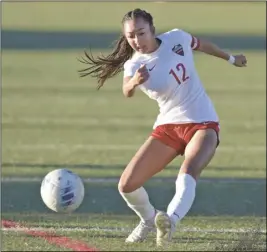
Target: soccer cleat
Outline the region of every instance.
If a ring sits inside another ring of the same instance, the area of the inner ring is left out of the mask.
[[[155,231],[155,227],[154,222],[149,221],[145,222],[142,222],[142,220],[139,224],[132,232],[128,237],[125,242],[127,243],[131,243],[140,242],[144,241],[147,237],[149,233],[150,232]]]
[[[168,246],[168,245],[172,238],[172,236],[175,231],[175,223],[171,221],[170,217],[165,213],[163,212],[158,212],[156,216],[155,217],[155,223],[157,230],[157,235],[156,240],[157,246],[164,247]]]

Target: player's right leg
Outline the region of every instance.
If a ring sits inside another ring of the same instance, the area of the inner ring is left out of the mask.
[[[156,211],[149,201],[149,198],[144,188],[142,187],[144,183],[154,175],[159,172],[170,162],[177,156],[177,151],[151,136],[150,136],[137,152],[125,169],[121,176],[118,187],[120,193],[127,204],[140,218],[141,220],[140,224],[136,227],[126,240],[126,242],[138,242],[142,241],[147,237],[148,233],[154,229],[154,220]]]

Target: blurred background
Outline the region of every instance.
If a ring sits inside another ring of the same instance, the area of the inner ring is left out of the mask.
[[[94,55],[105,54],[111,50],[111,44],[121,33],[121,19],[126,12],[138,7],[150,12],[154,18],[157,34],[175,28],[180,28],[196,36],[208,39],[233,54],[243,53],[248,59],[248,68],[236,68],[221,60],[196,52],[195,57],[197,69],[206,89],[214,104],[221,120],[221,142],[216,155],[211,164],[205,170],[199,185],[198,196],[190,215],[207,215],[266,216],[266,158],[266,24],[265,3],[240,2],[189,2],[152,3],[117,2],[111,3],[97,2],[3,2],[2,7],[2,187],[2,213],[14,215],[19,212],[47,212],[40,199],[39,190],[40,182],[45,174],[56,168],[67,167],[78,173],[82,178],[89,181],[85,202],[78,211],[82,213],[123,213],[132,214],[118,195],[116,183],[125,166],[150,133],[158,111],[157,104],[140,92],[132,99],[124,98],[121,91],[122,74],[108,81],[100,91],[96,90],[96,80],[91,78],[79,78],[77,70],[85,67],[76,59],[83,55],[83,51],[91,48]],[[178,157],[147,186],[152,195],[152,200],[163,210],[171,198],[175,186],[164,182],[175,180],[182,157]],[[22,194],[28,196],[21,202]]]
[[[134,99],[125,99],[121,93],[122,75],[108,81],[102,90],[96,92],[96,80],[89,77],[80,79],[77,70],[85,67],[76,60],[90,47],[95,55],[109,52],[113,41],[118,37],[121,31],[121,19],[126,12],[137,7],[145,9],[153,15],[156,28],[159,33],[178,27],[200,37],[206,38],[232,53],[244,53],[248,59],[248,67],[240,69],[212,57],[196,53],[196,66],[206,89],[217,109],[221,122],[221,152],[213,162],[213,166],[221,167],[224,176],[251,176],[246,174],[253,173],[255,177],[264,175],[265,127],[266,53],[265,49],[266,29],[264,3],[113,3],[35,2],[10,3],[5,2],[2,6],[2,87],[3,164],[3,175],[17,174],[16,164],[95,164],[102,165],[125,164],[150,133],[158,111],[157,105],[140,92]],[[19,172],[44,174],[47,170],[36,167],[20,167]],[[217,169],[206,169],[206,175],[218,173]],[[120,173],[107,168],[108,175]],[[94,169],[88,169],[85,174],[92,175]],[[242,171],[247,167],[246,173]]]

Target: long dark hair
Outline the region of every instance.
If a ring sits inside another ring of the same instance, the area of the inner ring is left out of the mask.
[[[113,51],[107,56],[100,55],[95,58],[92,54],[90,49],[90,55],[85,50],[85,56],[78,60],[85,64],[89,65],[89,67],[78,71],[80,73],[80,77],[84,77],[88,75],[97,78],[98,84],[97,89],[99,89],[103,86],[105,81],[109,78],[112,78],[123,70],[123,66],[126,61],[131,58],[134,52],[132,48],[128,43],[126,38],[123,33],[115,43]],[[140,9],[136,9],[127,13],[126,13],[122,20],[123,25],[125,21],[130,20],[137,18],[142,18],[149,23],[152,28],[153,24],[153,19],[151,15],[145,11]]]

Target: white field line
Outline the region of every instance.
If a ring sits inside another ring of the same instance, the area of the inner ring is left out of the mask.
[[[130,118],[132,119],[120,117],[107,118],[104,120],[100,120],[96,118],[82,118],[60,117],[55,118],[43,117],[22,117],[14,119],[12,118],[8,118],[2,117],[2,123],[7,123],[11,124],[24,123],[31,125],[49,125],[53,124],[57,125],[76,126],[96,126],[100,125],[119,126],[117,125],[126,126],[143,126],[152,127],[155,119],[136,119]],[[258,127],[262,127],[266,125],[266,120],[262,120],[240,121],[227,120],[223,120],[219,122],[223,126],[238,126],[243,127],[247,129]]]
[[[123,228],[119,228],[97,227],[90,227],[86,228],[76,227],[54,228],[52,227],[46,228],[42,227],[22,228],[16,227],[18,228],[2,228],[1,230],[5,232],[21,232],[29,230],[34,231],[38,231],[53,232],[57,231],[62,232],[88,232],[93,231],[114,232],[127,232],[127,233],[132,231],[131,229]],[[262,229],[258,230],[248,229],[243,228],[233,229],[235,228],[229,229],[212,229],[190,228],[181,228],[183,227],[179,228],[179,232],[185,232],[206,233],[244,233],[251,232],[249,233],[256,232],[262,234],[266,234],[266,230]]]
[[[229,184],[236,184],[238,183],[243,184],[266,185],[266,182],[263,178],[262,180],[258,179],[233,179],[229,178],[229,179],[225,178],[221,179],[219,178],[215,179],[211,178],[206,178],[204,179],[199,179],[200,184],[204,183]],[[43,179],[43,177],[2,177],[1,180],[2,183],[12,183],[17,182],[32,183],[36,182],[41,183]],[[119,181],[119,177],[117,178],[84,178],[82,179],[84,183],[96,184],[113,183],[118,183]],[[151,182],[158,183],[166,182],[167,181],[171,183],[175,183],[175,177],[173,177],[173,179],[162,177],[164,178],[153,178],[149,181]]]
[[[136,151],[141,146],[137,145],[114,144],[100,144],[102,145],[96,144],[60,144],[54,143],[56,144],[27,144],[7,145],[9,144],[3,145],[3,150],[7,151],[8,150],[32,151],[37,151],[44,150],[49,151],[69,150],[74,151],[78,150],[97,151],[129,151],[127,150]],[[245,153],[252,152],[266,152],[266,146],[262,145],[254,145],[245,146],[247,145],[239,146],[226,146],[220,145],[217,150],[219,152],[247,152]]]

